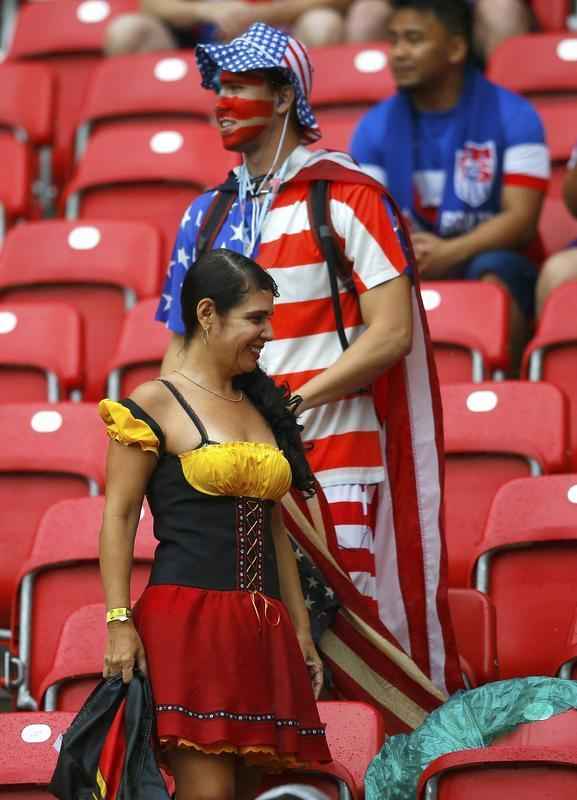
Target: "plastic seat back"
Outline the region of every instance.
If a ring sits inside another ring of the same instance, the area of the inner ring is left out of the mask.
[[[484,535],[476,553],[476,587],[490,598],[496,609],[497,623],[497,646],[501,678],[532,675],[555,675],[564,657],[567,642],[574,625],[575,602],[574,577],[577,566],[577,474],[548,476],[514,481],[501,488],[493,501]]]
[[[7,127],[19,135],[24,134],[26,140],[37,146],[51,144],[53,135],[55,103],[55,83],[53,73],[47,68],[38,64],[15,64],[5,63],[0,66],[0,127]]]
[[[498,680],[498,669],[495,608],[487,596],[473,589],[461,589],[451,588],[449,592],[449,605],[458,651],[467,666],[471,668],[475,686]]]
[[[271,780],[266,780],[266,787],[288,783],[305,783],[313,786],[326,793],[328,797],[341,800],[346,797],[360,798],[364,797],[364,775],[370,762],[380,750],[384,740],[384,730],[382,717],[374,707],[358,702],[329,702],[318,702],[319,717],[326,725],[327,742],[334,762],[327,765],[312,765],[310,770],[285,773]],[[325,772],[325,777],[317,772],[322,767]],[[345,793],[348,785],[351,794]]]
[[[85,149],[88,137],[95,128],[117,126],[140,119],[154,119],[158,124],[166,127],[167,123],[182,122],[184,118],[197,118],[208,121],[214,109],[215,95],[201,87],[193,52],[168,52],[140,53],[103,60],[94,70],[81,115],[81,122],[76,139],[76,157],[81,156]]]
[[[545,381],[556,386],[563,391],[568,400],[569,420],[569,467],[577,471],[577,332],[575,324],[574,311],[577,301],[577,281],[560,286],[551,293],[546,302],[535,336],[527,346],[525,354],[525,371],[530,381]]]
[[[535,16],[540,30],[547,31],[563,31],[566,27],[568,18],[571,12],[571,4],[570,0],[532,0],[531,4],[531,8]]]
[[[28,215],[30,210],[31,158],[31,151],[28,145],[15,138],[10,132],[0,130],[0,246],[7,229],[19,219]]]
[[[45,711],[78,711],[92,690],[102,678],[103,658],[107,641],[106,626],[102,623],[105,618],[106,608],[104,604],[93,604],[78,608],[66,619],[61,630],[52,666],[49,673],[45,676],[39,689],[40,704]]]
[[[16,304],[0,308],[0,393],[3,402],[57,402],[68,398],[69,392],[80,387],[82,380],[81,356],[83,343],[81,318],[75,308],[60,303],[33,306]]]
[[[57,78],[58,92],[55,117],[57,122],[54,158],[55,173],[61,182],[65,178],[71,162],[73,135],[80,119],[80,113],[93,69],[102,58],[105,31],[112,18],[120,14],[137,10],[138,4],[133,0],[106,0],[96,3],[86,0],[73,0],[65,3],[26,3],[20,8],[8,56],[9,61],[37,61],[49,66]]]
[[[163,234],[165,263],[167,263],[177,230],[185,210],[197,194],[221,183],[228,170],[238,163],[238,156],[224,152],[217,130],[204,122],[187,122],[173,123],[168,130],[155,122],[136,122],[116,128],[98,130],[89,138],[88,145],[69,188],[66,214],[69,219],[97,217],[108,219],[145,221],[156,227]]]
[[[18,690],[18,707],[27,707],[40,701],[40,689],[53,666],[62,629],[71,612],[87,604],[102,603],[104,599],[98,561],[98,543],[104,505],[104,497],[57,503],[45,513],[38,528],[30,556],[20,572],[18,606],[17,610],[18,626],[14,625],[13,648],[26,667],[26,681]],[[145,505],[135,543],[131,595],[134,599],[138,598],[146,585],[156,545],[152,532],[152,521],[150,512]],[[71,530],[75,531],[74,539],[70,535]]]
[[[3,404],[0,416],[0,518],[0,627],[9,628],[10,612],[18,575],[31,550],[37,527],[45,510],[53,504],[63,499],[98,494],[104,486],[104,465],[107,442],[95,406],[91,404],[62,403],[58,404]]]
[[[574,748],[526,747],[499,747],[495,746],[479,750],[469,750],[451,753],[434,760],[422,774],[417,795],[418,800],[486,800],[490,798],[506,798],[510,800],[543,800],[547,798],[558,800],[573,797],[577,791],[577,758]]]
[[[553,385],[512,382],[455,385],[441,386],[444,417],[446,463],[445,514],[450,586],[471,587],[471,557],[482,536],[490,505],[498,489],[513,478],[562,471],[566,457],[566,412],[564,396]]]
[[[387,46],[382,42],[374,42],[359,44],[345,44],[310,49],[310,57],[315,73],[311,96],[311,100],[315,110],[331,108],[339,110],[347,106],[355,106],[360,109],[369,107],[394,94],[396,90],[388,64]]]
[[[574,56],[577,46],[577,37],[571,33],[540,33],[506,39],[493,52],[486,67],[489,79],[513,91],[521,94],[540,97],[548,93],[563,93],[568,94],[577,92],[577,79],[574,68]],[[519,64],[523,64],[523,68],[519,70]]]
[[[478,382],[490,380],[496,370],[506,370],[509,361],[508,350],[509,300],[505,291],[495,285],[473,281],[432,281],[421,283],[421,292],[434,347],[436,365],[441,383]]]
[[[158,301],[157,297],[140,303],[126,315],[119,343],[110,365],[107,393],[108,397],[117,400],[128,395],[141,383],[159,376],[161,363],[170,339],[170,334],[164,325],[154,319]]]
[[[146,224],[93,221],[84,224],[62,221],[45,221],[19,227],[10,232],[0,258],[0,303],[5,306],[14,303],[44,303],[55,300],[72,305],[82,316],[84,331],[85,398],[97,400],[103,396],[108,363],[119,337],[125,313],[140,298],[157,294],[160,274],[160,242],[157,232]]]

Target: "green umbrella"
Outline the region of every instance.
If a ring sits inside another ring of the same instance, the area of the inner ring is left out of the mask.
[[[409,735],[398,735],[390,738],[370,764],[365,777],[366,800],[415,800],[418,781],[421,773],[433,760],[449,752],[486,747],[521,724],[538,720],[545,720],[557,714],[577,707],[577,682],[543,677],[531,677],[491,683],[475,689],[456,693],[443,705],[431,713],[419,728]]]

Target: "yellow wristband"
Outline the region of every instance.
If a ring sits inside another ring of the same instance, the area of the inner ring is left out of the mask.
[[[107,624],[114,621],[125,621],[129,620],[132,616],[132,610],[129,608],[114,608],[107,611],[106,616],[106,622]]]

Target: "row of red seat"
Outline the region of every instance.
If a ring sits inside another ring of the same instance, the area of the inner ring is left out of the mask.
[[[229,165],[209,121],[212,102],[210,94],[200,88],[193,55],[179,52],[140,55],[104,60],[98,55],[105,22],[87,24],[78,20],[83,3],[69,2],[27,6],[7,61],[0,69],[0,124],[18,132],[17,140],[5,133],[1,139],[0,195],[9,222],[35,212],[28,190],[38,171],[45,182],[50,172],[45,154],[38,163],[38,150],[52,143],[55,178],[66,185],[66,213],[70,216],[100,215],[112,218],[140,218],[158,224],[170,243],[180,212],[195,193],[219,181]],[[577,230],[567,213],[560,222],[559,184],[562,170],[577,136],[577,82],[572,64],[577,38],[558,34],[540,34],[509,40],[496,50],[488,69],[490,78],[531,98],[542,115],[556,169],[543,231],[549,253],[564,245]],[[316,72],[313,100],[324,134],[323,145],[344,149],[360,114],[373,103],[392,94],[395,88],[387,63],[386,44],[376,43],[368,45],[346,45],[312,51]],[[62,20],[52,50],[46,51],[36,35],[28,41],[26,17],[39,13],[51,17],[66,12],[73,22]],[[106,19],[126,10],[125,0],[115,0]],[[72,22],[82,29],[82,34],[68,39]],[[154,193],[145,193],[142,184],[154,183]],[[79,69],[78,61],[88,61],[91,69]],[[73,168],[72,150],[81,161]],[[558,222],[555,227],[548,225],[554,213]],[[338,68],[339,82],[331,79]],[[75,53],[70,52],[70,42],[75,42]]]
[[[575,796],[577,789],[577,757],[574,752],[577,741],[577,711],[568,711],[544,721],[529,722],[485,748],[451,753],[434,760],[422,774],[416,800],[486,800],[490,797],[512,800],[542,800],[547,797],[562,800]],[[364,795],[363,779],[366,768],[382,744],[382,727],[372,708],[360,703],[320,702],[318,706],[321,719],[326,722],[327,739],[334,759],[331,764],[314,766],[307,771],[268,777],[262,788],[270,788],[287,782],[307,784],[321,790],[329,800],[361,800]],[[74,714],[65,712],[0,714],[0,796],[9,800],[45,800],[49,781],[55,767],[60,739],[72,721]]]
[[[505,382],[443,386],[445,418],[447,540],[450,582],[454,587],[478,588],[494,601],[498,611],[497,640],[502,675],[552,673],[560,666],[574,610],[574,580],[577,552],[577,475],[559,475],[567,468],[563,396],[552,386],[537,383]],[[4,521],[0,536],[0,626],[12,629],[15,643],[32,624],[43,642],[34,655],[41,667],[28,671],[37,698],[42,677],[48,673],[60,629],[55,623],[57,609],[69,613],[80,605],[101,600],[101,591],[96,564],[98,510],[79,500],[52,507],[59,500],[97,495],[103,490],[106,438],[94,404],[70,403],[49,405],[3,403],[0,427],[0,503]],[[139,537],[136,555],[138,563],[144,546],[145,573],[135,570],[135,597],[144,584],[151,555],[149,538]],[[549,638],[547,648],[539,649],[527,645],[539,625]],[[65,579],[50,577],[46,565],[61,566],[69,561]],[[46,580],[46,592],[31,608],[31,592],[41,587]],[[30,644],[15,648],[24,661],[30,653]],[[477,636],[481,626],[469,624],[467,628]],[[78,567],[89,553],[90,568]],[[518,638],[511,636],[511,629],[522,625]],[[471,659],[476,674],[481,656]],[[28,622],[20,615],[26,611]]]
[[[80,390],[84,399],[99,400],[107,389],[115,397],[128,394],[139,383],[155,375],[168,341],[168,332],[153,319],[163,275],[160,240],[154,229],[144,223],[96,222],[82,225],[60,221],[46,221],[19,226],[10,232],[0,256],[0,360],[4,365],[0,375],[3,400],[21,401],[64,400]],[[441,383],[488,380],[500,377],[508,366],[508,328],[509,306],[506,294],[494,285],[469,282],[426,282],[421,290],[433,339]],[[525,376],[534,381],[546,381],[562,389],[569,402],[571,448],[577,451],[577,377],[573,309],[577,300],[577,284],[568,284],[551,293],[535,335],[525,351]],[[570,463],[577,469],[577,456]]]
[[[382,745],[384,738],[382,719],[375,709],[363,703],[347,702],[319,702],[319,716],[326,726],[326,733],[333,761],[326,764],[315,764],[305,769],[263,777],[262,791],[289,782],[306,784],[320,790],[331,800],[362,800],[364,792],[363,780],[366,769]],[[74,714],[70,712],[26,712],[0,714],[0,797],[9,800],[43,800],[48,797],[47,787],[55,767],[62,736],[73,720]],[[171,791],[175,787],[169,778],[166,783]]]
[[[561,475],[508,482],[496,495],[484,534],[470,561],[476,568],[478,589],[450,589],[450,605],[463,670],[473,687],[498,678],[532,674],[555,674],[564,667],[572,675],[577,659],[577,618],[572,583],[576,560],[577,475]],[[102,599],[98,565],[98,534],[104,501],[102,497],[63,500],[49,507],[41,519],[26,560],[18,569],[10,646],[14,657],[8,681],[19,687],[17,701],[20,708],[43,707],[47,710],[76,710],[100,673],[104,638]],[[145,506],[137,535],[131,593],[136,600],[146,584],[156,544],[153,537],[151,514]],[[529,645],[546,636],[547,646],[539,649]]]

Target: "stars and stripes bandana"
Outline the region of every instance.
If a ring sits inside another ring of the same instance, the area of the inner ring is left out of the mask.
[[[198,44],[195,51],[196,59],[202,78],[202,86],[207,89],[214,89],[215,79],[220,70],[238,73],[258,70],[281,69],[286,75],[295,91],[297,117],[304,130],[304,140],[309,143],[320,139],[321,133],[309,101],[312,84],[313,69],[306,49],[299,41],[280,30],[257,21],[243,35],[226,44]]]

